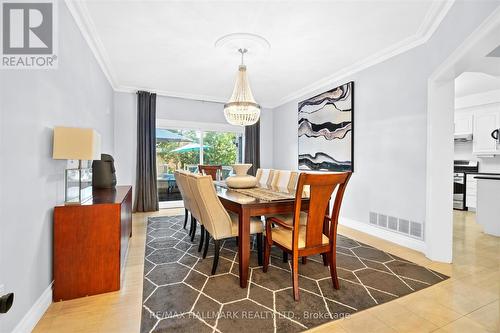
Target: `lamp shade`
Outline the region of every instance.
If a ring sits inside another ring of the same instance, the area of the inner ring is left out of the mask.
[[[93,129],[86,128],[54,127],[53,144],[53,159],[78,160],[100,160],[101,156],[101,135]]]

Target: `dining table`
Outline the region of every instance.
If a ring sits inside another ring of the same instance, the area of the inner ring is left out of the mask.
[[[216,191],[221,202],[225,209],[238,215],[239,219],[238,230],[238,254],[240,285],[241,288],[246,288],[248,283],[250,252],[250,219],[255,216],[257,217],[275,214],[285,214],[294,212],[295,204],[295,191],[269,186],[262,186],[258,188],[248,190],[230,189],[223,182],[215,182]],[[302,197],[301,211],[308,211],[309,207],[309,197],[306,195]],[[266,198],[266,195],[275,196],[275,198]]]

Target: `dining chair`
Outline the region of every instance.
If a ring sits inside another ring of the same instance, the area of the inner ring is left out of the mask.
[[[181,177],[180,177],[182,185],[181,186],[183,187],[191,214],[191,223],[190,230],[189,234],[191,238],[191,242],[193,242],[196,234],[197,225],[198,221],[201,225],[202,223],[201,214],[199,206],[197,202],[194,197],[194,194],[192,190],[189,185],[188,180],[193,174],[189,172],[184,171],[180,173]],[[199,247],[199,253],[201,250],[201,245]],[[199,242],[201,243],[201,237]]]
[[[298,180],[300,174],[297,172],[296,171],[292,171],[290,176],[289,181],[287,186],[288,190],[293,191],[295,191],[297,186]]]
[[[183,229],[186,229],[187,222],[189,213],[189,209],[188,203],[186,199],[186,195],[184,191],[184,184],[180,171],[174,171],[174,178],[184,203],[185,212],[185,216],[184,220]]]
[[[298,173],[293,171],[287,170],[275,170],[274,175],[272,182],[272,186],[277,187],[281,189],[290,189],[291,186],[294,189],[293,187],[295,186],[294,181],[295,183],[298,176]]]
[[[272,185],[273,175],[274,177],[274,171],[273,169],[258,169],[257,174],[259,175],[258,178],[258,184],[261,186],[268,186]]]
[[[209,245],[210,235],[214,241],[215,249],[213,264],[211,274],[215,274],[217,269],[220,251],[221,241],[225,239],[238,236],[238,215],[227,211],[218,198],[213,181],[210,176],[196,175],[190,175],[188,182],[200,209],[202,217],[202,233],[204,230],[204,247],[203,258],[206,258]],[[250,223],[250,234],[256,234],[258,257],[259,265],[262,265],[262,242],[263,224],[259,217],[252,217]]]
[[[220,170],[219,172],[222,173],[222,165],[198,165],[198,169],[200,173],[207,175],[210,175],[212,178],[212,180],[217,180],[217,171]]]
[[[340,209],[345,189],[351,176],[351,172],[331,174],[314,174],[304,173],[300,174],[297,187],[294,206],[293,223],[289,223],[275,216],[266,218],[266,238],[264,252],[263,272],[267,272],[271,246],[276,245],[286,252],[292,254],[292,283],[294,300],[299,301],[298,274],[298,258],[319,254],[323,254],[324,264],[330,266],[330,273],[334,288],[339,290],[339,285],[336,267],[336,242],[338,219]],[[302,196],[305,186],[309,186],[309,209],[307,213],[301,212]],[[333,209],[330,216],[324,213],[328,211],[330,199],[336,189]]]
[[[257,180],[257,183],[260,183],[260,180],[262,176],[262,169],[258,168],[256,172],[256,175],[255,176]]]

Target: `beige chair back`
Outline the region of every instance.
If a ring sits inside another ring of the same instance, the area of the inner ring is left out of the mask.
[[[293,172],[289,170],[276,170],[274,173],[274,177],[273,179],[272,186],[278,187],[284,189],[288,189],[289,185],[292,175]]]
[[[275,170],[271,169],[260,169],[261,171],[258,183],[259,183],[260,186],[272,186],[272,183],[274,178]]]
[[[189,186],[194,195],[195,200],[200,208],[203,224],[205,228],[211,235],[215,239],[224,239],[232,236],[231,228],[232,224],[230,216],[218,198],[211,176],[204,176],[191,174],[188,178]]]
[[[194,218],[200,223],[203,224],[203,221],[200,209],[196,201],[193,193],[188,181],[190,177],[193,174],[186,172],[179,172],[182,185],[188,204],[189,210]]]
[[[300,174],[298,172],[292,171],[290,175],[290,178],[287,186],[288,190],[293,191],[295,191],[296,190],[299,177]]]
[[[255,176],[257,180],[257,183],[260,183],[260,180],[262,176],[262,169],[258,168],[260,169],[257,169],[256,176]]]
[[[183,177],[180,171],[176,170],[174,173],[174,177],[176,181],[177,187],[178,187],[182,197],[185,209],[190,210],[188,201],[185,194]]]

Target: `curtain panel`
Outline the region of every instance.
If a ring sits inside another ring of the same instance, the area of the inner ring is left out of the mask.
[[[255,175],[258,168],[260,168],[260,119],[256,124],[249,126],[245,126],[245,145],[244,149],[245,163],[251,163],[252,167],[249,171],[250,174]]]
[[[134,211],[141,212],[157,211],[159,207],[157,188],[156,151],[156,94],[144,91],[138,91],[137,96],[137,158],[136,181],[136,192],[134,207]]]

